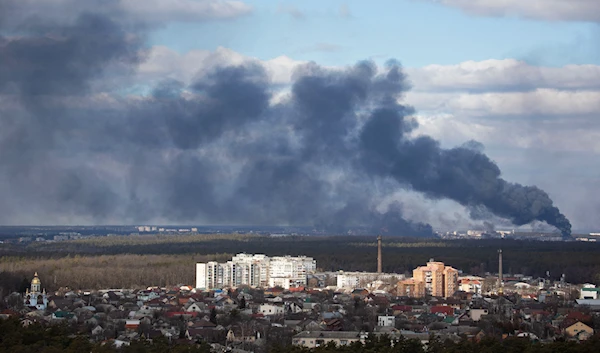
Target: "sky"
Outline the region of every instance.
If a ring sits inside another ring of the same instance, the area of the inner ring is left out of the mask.
[[[112,0],[103,8],[68,0],[24,0],[13,4],[13,19],[0,18],[0,35],[4,35],[6,43],[26,32],[19,20],[26,22],[37,15],[51,23],[70,23],[82,13],[100,13],[129,25],[140,23],[144,29],[138,49],[145,54],[130,65],[125,79],[113,61],[107,70],[102,63],[103,77],[90,84],[92,101],[131,99],[144,99],[167,79],[189,86],[220,66],[254,63],[264,68],[270,81],[271,104],[284,100],[302,67],[312,62],[327,70],[343,70],[363,60],[370,60],[381,69],[391,58],[402,64],[410,88],[397,97],[404,104],[414,107],[413,118],[419,123],[410,136],[431,136],[444,148],[452,148],[473,140],[481,143],[483,152],[501,169],[503,180],[542,188],[571,222],[574,230],[591,231],[600,229],[600,83],[600,2],[593,0],[387,0],[366,1],[324,0],[283,1],[268,0]],[[402,213],[409,221],[428,223],[437,228],[449,226],[472,227],[479,221],[470,219],[468,207],[420,192],[413,187],[403,187],[381,197],[382,204],[396,199],[402,206]],[[41,219],[45,223],[129,223],[138,221],[225,223],[228,219],[205,217],[200,213],[182,217],[159,213],[151,217],[107,215],[100,218],[69,208],[60,215],[41,207],[25,216],[23,211],[9,212],[3,222],[16,224],[33,223]],[[94,178],[103,178],[104,173],[116,178],[125,178],[119,171],[121,161],[107,155],[93,154],[106,165],[101,173],[94,172]],[[115,192],[131,191],[122,179],[122,188]],[[494,218],[500,228],[511,226]],[[10,196],[19,205],[21,199]],[[0,100],[7,107],[8,99]]]

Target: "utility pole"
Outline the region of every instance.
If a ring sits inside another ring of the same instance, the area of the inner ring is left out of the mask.
[[[501,295],[503,294],[503,272],[502,274],[503,268],[502,253],[502,249],[500,249],[498,250],[499,262],[498,282],[498,294]]]
[[[378,253],[377,272],[377,273],[381,274],[382,272],[382,237],[380,234],[377,239]]]

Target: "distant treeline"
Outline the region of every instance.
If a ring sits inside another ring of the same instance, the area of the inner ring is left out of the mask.
[[[38,271],[48,289],[67,285],[73,288],[120,287],[155,285],[172,285],[180,283],[194,284],[195,263],[212,260],[225,261],[238,252],[263,253],[271,256],[280,255],[305,255],[315,257],[319,269],[326,271],[376,271],[376,237],[350,236],[303,236],[275,237],[235,234],[210,235],[167,236],[163,235],[99,237],[80,240],[49,243],[33,243],[27,246],[0,243],[0,272],[16,274],[30,278],[34,271]],[[558,279],[564,273],[567,281],[573,283],[600,283],[600,262],[598,258],[600,244],[577,242],[544,242],[513,240],[452,240],[387,237],[383,243],[383,268],[384,272],[409,273],[432,258],[470,274],[496,273],[498,269],[497,250],[503,248],[504,273],[520,273],[536,277],[545,277],[548,272],[551,279]]]
[[[60,288],[87,289],[114,288],[145,288],[149,286],[174,286],[180,284],[195,284],[195,263],[213,260],[224,261],[230,258],[231,254],[216,255],[212,256],[183,254],[161,255],[120,254],[116,255],[82,256],[78,255],[55,258],[46,258],[42,257],[34,258],[3,257],[0,263],[0,288],[4,287],[4,294],[16,290],[23,291],[27,286],[36,270],[45,289],[54,291]]]

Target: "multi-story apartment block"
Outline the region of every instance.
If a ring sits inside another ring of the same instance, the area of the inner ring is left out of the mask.
[[[458,290],[458,270],[448,266],[445,266],[443,262],[436,262],[431,259],[426,266],[421,266],[413,270],[413,278],[405,281],[400,281],[398,285],[400,293],[413,297],[421,297],[425,295],[429,295],[439,297],[448,297]]]
[[[370,283],[377,281],[388,283],[392,283],[401,279],[405,279],[403,274],[387,273],[365,272],[351,272],[339,271],[335,274],[336,276],[336,282],[337,288],[355,289],[356,288],[364,288],[368,287]]]
[[[424,282],[417,281],[412,278],[403,280],[398,283],[398,296],[405,296],[415,298],[420,298],[425,296],[425,289]]]
[[[307,285],[307,275],[316,272],[316,261],[312,258],[303,256],[297,257],[286,256],[280,257],[271,257],[261,254],[254,255],[244,254],[238,254],[225,263],[210,262],[206,263],[198,263],[196,266],[196,288],[208,289],[230,287],[235,287],[243,285],[247,285],[253,287],[281,286],[287,289],[294,286],[303,285]]]

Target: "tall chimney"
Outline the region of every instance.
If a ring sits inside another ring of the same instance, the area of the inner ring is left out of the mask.
[[[503,292],[503,271],[502,264],[503,266],[502,255],[502,250],[500,249],[498,250],[499,258],[499,265],[498,284],[498,294],[500,294],[500,296]]]
[[[377,273],[382,273],[382,238],[380,234],[377,239],[378,243],[378,256],[377,269]]]

